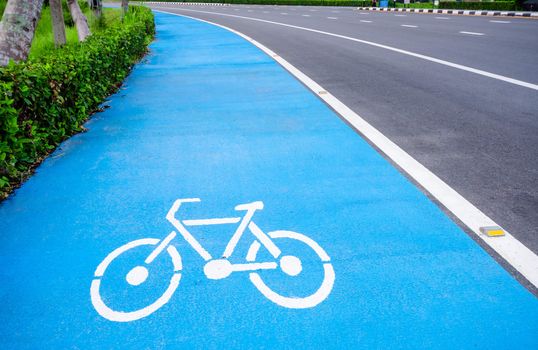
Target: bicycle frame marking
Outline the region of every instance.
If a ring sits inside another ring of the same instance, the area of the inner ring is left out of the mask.
[[[220,218],[185,220],[180,221],[175,217],[182,203],[200,202],[200,198],[190,198],[186,199],[177,199],[174,203],[166,216],[167,220],[176,228],[183,237],[204,260],[208,261],[213,259],[210,253],[205,250],[195,237],[189,232],[185,226],[196,226],[215,225],[240,223],[227,245],[221,258],[227,259],[231,256],[244,233],[247,228],[251,231],[261,244],[267,248],[270,253],[275,259],[279,257],[282,252],[271,240],[252,220],[255,211],[263,208],[263,202],[255,202],[236,206],[235,210],[246,210],[245,216],[241,217]],[[271,265],[259,265],[262,266],[273,266]],[[246,271],[242,269],[236,271]]]

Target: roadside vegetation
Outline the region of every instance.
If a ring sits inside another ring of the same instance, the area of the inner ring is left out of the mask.
[[[37,164],[41,161],[61,142],[70,136],[83,130],[83,124],[92,113],[96,111],[107,96],[117,90],[133,65],[147,52],[147,46],[153,39],[155,29],[153,15],[150,9],[136,6],[132,7],[123,15],[121,10],[105,9],[100,19],[96,19],[84,3],[80,2],[81,8],[88,17],[88,21],[92,34],[79,43],[70,16],[65,15],[67,44],[55,48],[49,9],[45,6],[40,20],[37,26],[29,57],[26,61],[15,62],[11,61],[7,66],[0,67],[0,199],[4,198],[16,187],[29,176]],[[0,0],[1,10],[6,0]]]

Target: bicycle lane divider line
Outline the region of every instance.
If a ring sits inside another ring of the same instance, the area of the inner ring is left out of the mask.
[[[224,346],[242,348],[420,347],[461,348],[472,342],[488,348],[536,348],[538,300],[513,279],[384,158],[308,89],[267,55],[241,37],[210,24],[156,12],[157,39],[151,46],[151,54],[133,69],[122,90],[110,97],[110,107],[96,115],[86,124],[87,131],[66,141],[11,198],[0,205],[0,265],[3,311],[0,315],[0,337],[5,348],[156,348],[212,348]],[[136,286],[129,284],[128,273],[141,264],[171,230],[172,213],[179,227],[184,220],[236,217],[239,204],[260,202],[248,230],[239,241],[231,262],[278,262],[277,269],[232,273],[225,279],[211,280],[204,275],[205,257],[220,257],[234,231],[234,224],[192,226],[187,229],[205,250],[198,252],[178,234],[148,267],[148,280]],[[283,260],[276,261],[252,233],[261,229],[282,252]]]
[[[179,14],[163,11],[170,14],[187,17],[221,27],[234,33],[248,40],[276,61],[336,111],[358,131],[393,161],[406,173],[410,176],[460,220],[476,235],[485,243],[495,251],[509,264],[513,267],[534,286],[538,288],[538,256],[507,231],[503,237],[490,237],[481,232],[480,228],[499,225],[411,156],[322,87],[273,51],[255,40],[231,28],[219,24],[183,14]]]

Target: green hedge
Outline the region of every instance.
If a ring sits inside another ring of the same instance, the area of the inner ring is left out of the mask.
[[[249,4],[272,5],[293,5],[316,6],[348,6],[361,7],[372,6],[372,1],[354,0],[189,0],[184,2],[196,2],[215,3],[238,4]],[[165,1],[174,2],[177,0],[157,0],[160,1]]]
[[[155,32],[153,14],[149,9],[141,7],[131,7],[122,24],[119,22],[104,30],[88,37],[85,42],[65,46],[33,60],[16,64],[12,62],[7,67],[0,67],[0,196],[5,195],[11,187],[18,184],[29,172],[32,166],[68,137],[82,130],[82,124],[107,96],[117,89],[129,71],[132,65],[144,55]]]
[[[484,2],[451,2],[439,2],[439,9],[450,9],[473,10],[482,10],[486,11],[488,10],[509,11],[516,10],[516,6],[515,2],[511,1],[506,1]]]

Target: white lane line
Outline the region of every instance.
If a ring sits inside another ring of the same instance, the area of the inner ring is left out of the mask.
[[[511,21],[497,20],[491,20],[488,22],[495,23],[502,23],[504,24],[511,23]]]
[[[281,15],[287,15],[289,13],[281,13]]]
[[[407,15],[396,14],[393,16],[400,17],[407,17]]]
[[[339,18],[335,17],[326,17],[329,19],[336,20]]]
[[[367,20],[360,20],[360,22],[366,23],[370,23],[373,21]]]
[[[472,32],[465,31],[461,31],[458,33],[470,35],[481,36],[485,35],[484,33]]]
[[[160,7],[160,9],[167,9],[199,13],[203,13],[243,19],[286,27],[334,37],[372,46],[394,52],[410,56],[431,62],[457,69],[465,71],[505,82],[538,91],[538,85],[501,75],[463,65],[421,54],[365,40],[319,30],[311,28],[303,27],[279,22],[244,16],[228,14],[210,11],[205,11],[181,8],[173,7]]]
[[[410,25],[402,24],[401,26],[404,27],[415,28],[419,27],[415,25]]]
[[[451,18],[445,17],[435,17],[435,19],[444,20],[448,20]]]
[[[515,238],[507,232],[503,237],[488,237],[480,232],[480,227],[489,226],[498,226],[495,222],[434,174],[345,105],[321,86],[274,52],[255,40],[239,32],[225,26],[190,16],[165,11],[153,10],[159,12],[163,12],[178,16],[186,17],[220,27],[238,35],[249,41],[259,48],[281,65],[351,124],[356,130],[373,144],[442,204],[445,208],[451,212],[511,265],[534,286],[538,287],[538,256]],[[188,10],[198,12],[202,11]]]
[[[310,15],[306,14],[301,15],[304,17],[310,17]]]

